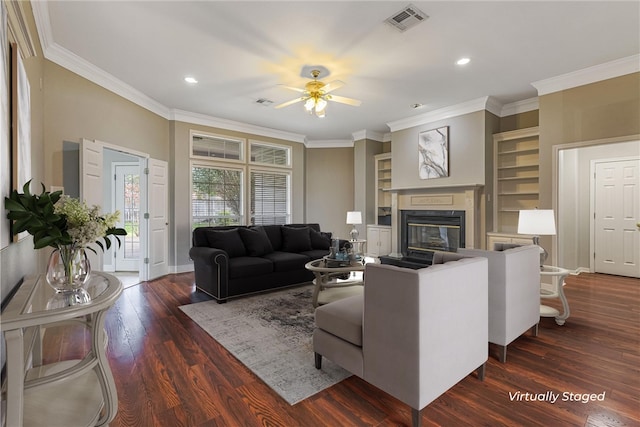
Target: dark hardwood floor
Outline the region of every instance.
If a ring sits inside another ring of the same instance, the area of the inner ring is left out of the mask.
[[[179,310],[179,306],[207,298],[195,291],[192,272],[167,277],[127,288],[108,315],[106,326],[109,337],[108,356],[118,390],[119,412],[111,426],[388,426],[411,425],[411,413],[407,406],[356,377],[352,377],[294,406],[289,405]],[[484,382],[471,374],[423,410],[423,426],[640,426],[640,280],[607,275],[583,274],[568,277],[565,288],[571,309],[571,316],[564,326],[557,326],[552,318],[541,319],[538,337],[523,335],[508,347],[507,364],[498,363],[492,346]],[[82,336],[54,332],[46,334],[45,349],[60,348],[60,352],[46,354],[48,359],[72,356],[82,350]],[[526,393],[549,396],[548,392],[560,395],[555,403],[517,399]],[[569,400],[570,392],[580,397],[593,394],[605,399],[586,402]]]

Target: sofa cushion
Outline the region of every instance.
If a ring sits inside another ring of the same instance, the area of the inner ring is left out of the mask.
[[[329,251],[324,249],[311,249],[313,250],[301,252],[300,254],[307,256],[310,260],[315,260],[320,259],[329,254]]]
[[[239,233],[238,228],[227,230],[207,230],[207,239],[210,247],[224,250],[230,258],[232,257],[245,256],[247,252]]]
[[[249,256],[261,256],[273,252],[273,248],[267,235],[262,227],[256,227],[254,228],[239,228],[239,233]]]
[[[272,247],[274,251],[280,251],[282,248],[282,240],[281,225],[264,225],[262,227],[269,239]]]
[[[302,254],[288,252],[276,251],[269,254],[265,254],[263,257],[273,263],[273,268],[275,272],[283,272],[295,270],[304,270],[306,263],[310,261],[310,258]]]
[[[233,278],[252,277],[272,273],[274,269],[273,263],[265,258],[248,256],[239,256],[241,257],[229,258],[229,278]],[[257,277],[256,280],[260,280]]]
[[[282,236],[282,250],[286,252],[292,252],[297,253],[310,250],[312,249],[309,227],[300,227],[302,228],[284,226],[281,228]]]
[[[315,230],[310,228],[309,230],[312,249],[322,249],[329,250],[331,242],[331,238],[332,234],[327,232],[319,232]]]
[[[364,296],[361,294],[341,299],[319,307],[315,310],[315,322],[317,327],[357,346],[362,346],[363,311],[364,301]]]

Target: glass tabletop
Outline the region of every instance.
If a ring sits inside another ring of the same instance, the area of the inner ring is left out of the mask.
[[[119,279],[111,275],[100,272],[92,272],[84,288],[75,292],[57,292],[45,281],[45,275],[27,276],[2,312],[2,321],[0,325],[3,331],[37,324],[41,324],[91,313],[107,307],[113,304],[122,291],[122,285]]]

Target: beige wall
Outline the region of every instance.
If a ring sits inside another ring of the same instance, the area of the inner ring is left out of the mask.
[[[346,224],[346,212],[354,209],[354,150],[350,148],[316,148],[306,150],[306,168],[305,172],[306,180],[305,192],[306,202],[306,222],[320,224],[322,230],[332,232],[334,236],[347,239],[352,228]],[[362,239],[365,235],[364,231],[360,230]]]
[[[480,111],[398,131],[392,133],[392,186],[396,189],[433,188],[451,186],[485,184],[485,125],[485,111]],[[449,177],[433,179],[420,179],[418,171],[418,133],[436,128],[449,125]]]
[[[36,56],[23,58],[23,63],[28,77],[30,89],[31,119],[31,175],[34,183],[33,190],[40,190],[39,182],[45,182],[44,169],[46,156],[43,149],[43,140],[45,132],[43,124],[44,113],[43,106],[43,92],[39,83],[43,77],[43,56],[37,38],[33,16],[29,7],[24,7],[25,14],[24,18],[28,31],[31,35],[36,49]],[[8,222],[5,218],[5,211],[3,207],[1,216],[2,226],[2,240],[4,247],[0,246],[0,298],[3,302],[10,291],[26,275],[35,273],[40,263],[39,251],[34,250],[31,235],[15,243],[7,243],[13,238],[9,234]],[[5,135],[4,141],[10,142],[10,130],[0,124],[0,129]],[[10,162],[3,153],[1,167],[8,167]],[[10,93],[10,86],[0,88],[0,91],[6,94]],[[11,188],[3,188],[3,194],[8,194]],[[9,22],[12,27],[16,28],[20,24]],[[9,47],[5,45],[5,52],[9,55]],[[7,65],[9,60],[8,55],[5,59]],[[0,359],[4,360],[3,350]]]
[[[45,163],[45,184],[50,185],[62,186],[62,141],[78,141],[82,138],[98,140],[149,154],[152,158],[169,161],[169,124],[167,120],[49,61],[44,61],[44,115],[45,137],[44,143],[45,157],[53,160]]]

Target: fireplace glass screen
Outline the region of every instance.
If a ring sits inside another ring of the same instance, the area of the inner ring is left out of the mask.
[[[408,238],[407,245],[407,249],[411,251],[444,251],[455,252],[460,245],[460,226],[443,225],[424,223],[407,223],[407,230]]]
[[[410,259],[415,259],[430,262],[435,251],[455,252],[459,247],[465,247],[465,212],[458,210],[449,211],[441,210],[401,210],[401,248],[403,256]]]

